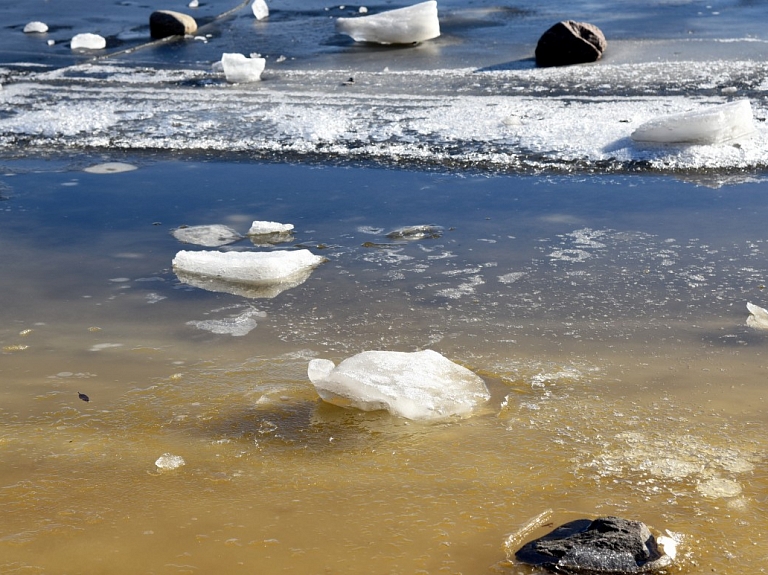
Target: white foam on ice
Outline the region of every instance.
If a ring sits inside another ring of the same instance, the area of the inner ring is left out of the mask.
[[[265,69],[266,61],[264,58],[256,57],[248,57],[239,53],[223,53],[221,60],[221,65],[227,81],[231,83],[247,83],[256,82],[261,80],[261,75]]]
[[[768,311],[766,309],[751,303],[747,303],[747,308],[750,314],[746,321],[747,326],[757,329],[763,329],[768,330]]]
[[[439,419],[455,415],[466,416],[478,405],[488,400],[490,396],[483,380],[471,371],[449,360],[435,351],[426,350],[412,353],[385,351],[367,351],[346,359],[336,366],[330,360],[314,359],[309,362],[308,376],[323,400],[344,407],[352,407],[368,411],[377,410],[386,410],[396,415],[415,420],[426,420]]]
[[[228,226],[217,224],[207,225],[191,226],[178,228],[172,231],[172,235],[178,240],[186,243],[209,247],[217,247],[230,244],[241,240],[243,236]]]
[[[82,33],[74,36],[71,41],[71,49],[74,50],[82,49],[91,50],[98,50],[106,48],[106,39],[98,34],[88,33]]]
[[[336,22],[337,32],[347,35],[359,42],[369,42],[383,44],[409,44],[421,42],[440,36],[440,28],[436,1],[432,0],[407,7],[391,10],[377,14],[351,18],[338,18]]]

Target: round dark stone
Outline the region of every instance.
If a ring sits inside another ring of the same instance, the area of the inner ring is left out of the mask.
[[[607,42],[602,32],[598,27],[588,23],[577,22],[568,20],[559,22],[546,31],[539,39],[535,52],[537,66],[543,67],[560,66],[592,62],[599,59],[607,47]]]

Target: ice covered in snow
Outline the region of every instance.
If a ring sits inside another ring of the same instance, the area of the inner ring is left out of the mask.
[[[80,49],[97,50],[102,49],[106,47],[106,42],[105,38],[99,35],[91,33],[81,33],[73,37],[71,41],[71,49],[74,50]]]
[[[179,251],[173,261],[173,269],[180,281],[206,290],[229,293],[255,298],[270,298],[307,280],[313,269],[326,259],[313,254],[307,249],[293,251],[251,252],[190,251]]]
[[[292,231],[294,228],[293,224],[284,224],[276,222],[266,221],[253,221],[247,235],[258,235],[267,234],[284,233]]]
[[[436,1],[432,0],[403,8],[391,10],[377,14],[353,18],[338,18],[336,24],[337,32],[347,35],[359,42],[369,42],[383,44],[407,44],[416,43],[435,38],[441,35]]]
[[[252,11],[257,20],[261,20],[269,16],[269,10],[265,0],[254,0],[252,7]]]
[[[632,139],[639,142],[695,144],[719,144],[753,136],[756,132],[753,121],[752,109],[749,100],[740,100],[734,102],[708,107],[704,109],[656,118],[641,125],[631,135]]]
[[[223,53],[221,60],[221,64],[227,81],[231,83],[246,83],[255,82],[261,80],[261,75],[265,67],[266,59],[257,57],[247,57],[239,53]]]
[[[758,329],[768,329],[768,310],[751,303],[747,303],[747,308],[750,314],[746,322],[747,326]]]
[[[308,377],[323,400],[344,407],[352,407],[367,411],[382,410],[413,420],[429,420],[443,418],[454,415],[467,416],[474,407],[488,400],[490,396],[483,380],[471,371],[449,360],[435,351],[425,350],[419,352],[367,351],[346,359],[336,366],[330,360],[314,359],[309,362]]]
[[[217,247],[233,243],[242,239],[241,235],[233,229],[227,226],[215,224],[213,225],[205,225],[181,227],[172,231],[172,235],[178,240],[187,243],[208,247]]]
[[[173,470],[185,465],[185,461],[181,456],[175,455],[169,453],[165,453],[158,458],[155,462],[156,467],[161,470]]]
[[[28,23],[27,23],[23,29],[23,33],[45,33],[48,31],[48,27],[45,23],[38,21],[33,21]]]

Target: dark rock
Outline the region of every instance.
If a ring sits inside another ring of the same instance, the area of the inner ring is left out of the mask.
[[[540,566],[558,573],[579,574],[629,574],[651,572],[669,565],[673,559],[661,550],[646,525],[641,522],[612,517],[594,519],[581,519],[564,524],[548,534],[525,545],[514,554],[518,560],[531,565]]]
[[[152,38],[159,39],[171,36],[180,35],[189,35],[194,34],[197,30],[197,23],[191,16],[178,12],[167,10],[154,11],[150,16],[150,33]]]
[[[592,24],[570,21],[559,22],[546,31],[540,38],[535,51],[536,63],[541,67],[559,66],[593,62],[601,57],[607,46],[607,42],[601,30]]]

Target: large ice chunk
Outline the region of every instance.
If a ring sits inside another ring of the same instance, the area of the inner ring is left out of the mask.
[[[34,33],[38,33],[42,34],[47,32],[49,28],[45,23],[38,21],[32,21],[24,25],[23,32],[29,34]]]
[[[308,278],[314,268],[324,261],[323,257],[314,255],[307,249],[292,251],[252,252],[190,251],[179,251],[173,261],[173,269],[180,281],[206,290],[229,293],[254,298],[271,298],[288,289],[301,284]]]
[[[768,329],[768,310],[751,303],[747,303],[747,307],[750,314],[746,322],[747,326],[758,329]]]
[[[71,49],[74,50],[80,49],[97,50],[102,49],[106,47],[106,39],[99,35],[91,33],[82,33],[74,36],[71,41]]]
[[[254,0],[252,7],[252,11],[254,15],[257,20],[261,20],[269,16],[269,10],[265,0]]]
[[[638,127],[631,135],[632,140],[641,142],[695,144],[717,144],[750,137],[755,133],[752,111],[749,100],[740,100],[734,102],[713,106],[702,110],[671,115],[654,119]]]
[[[258,57],[247,57],[239,53],[223,53],[221,60],[221,64],[227,81],[231,83],[247,83],[261,81],[261,75],[265,68],[266,59]]]
[[[337,32],[350,36],[357,42],[370,42],[384,44],[408,44],[420,42],[438,37],[440,32],[436,0],[431,0],[407,7],[388,11],[372,15],[353,18],[338,18],[336,24]]]
[[[393,414],[415,420],[439,419],[454,415],[468,415],[475,406],[488,400],[490,396],[483,380],[471,371],[454,363],[435,351],[425,350],[411,353],[384,351],[367,351],[346,359],[336,366],[331,361],[323,359],[311,359],[308,368],[308,376],[323,400],[344,407],[353,407],[368,411],[385,409]]]

